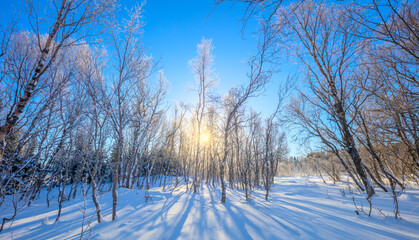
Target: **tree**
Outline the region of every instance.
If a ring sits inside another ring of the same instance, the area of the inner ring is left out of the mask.
[[[385,132],[390,138],[401,142],[406,148],[413,161],[406,161],[412,174],[417,175],[419,168],[419,131],[417,127],[419,117],[417,113],[419,108],[418,101],[419,97],[417,93],[419,88],[418,75],[419,44],[418,46],[419,33],[416,27],[419,21],[417,3],[409,1],[405,2],[393,1],[373,1],[372,4],[359,6],[363,11],[346,13],[352,20],[360,24],[363,28],[360,35],[369,43],[369,50],[364,65],[367,76],[360,79],[359,84],[373,97],[369,103],[371,111],[378,111],[382,114],[378,117],[383,119],[375,129]]]
[[[37,8],[32,1],[28,1],[29,16],[32,24],[34,33],[37,39],[37,46],[39,49],[36,55],[36,63],[33,68],[33,71],[23,79],[24,85],[24,91],[18,95],[15,103],[10,106],[5,120],[0,126],[0,163],[2,160],[5,147],[5,142],[6,136],[11,133],[21,116],[29,102],[34,96],[35,91],[38,84],[44,74],[54,63],[59,53],[70,47],[82,39],[90,34],[87,28],[92,22],[109,13],[109,11],[114,3],[113,0],[105,0],[98,2],[83,0],[78,1],[74,0],[64,0],[59,2],[54,2],[55,6],[55,11],[53,23],[50,28],[48,33],[46,39],[42,39],[42,35],[39,30],[40,16]],[[72,39],[78,32],[80,36],[78,40]]]
[[[351,21],[337,5],[333,4],[328,6],[324,3],[318,4],[313,1],[306,1],[301,4],[292,4],[286,8],[281,8],[276,15],[277,19],[273,27],[278,34],[277,39],[283,43],[281,46],[286,47],[290,40],[299,42],[292,45],[289,49],[305,68],[306,73],[304,78],[312,95],[299,91],[300,100],[294,101],[290,106],[290,112],[293,116],[296,123],[303,127],[311,134],[317,137],[337,155],[344,165],[346,164],[338,149],[342,148],[349,156],[356,169],[356,173],[360,178],[369,198],[375,193],[373,186],[367,173],[367,167],[362,160],[359,149],[355,140],[353,118],[358,115],[359,106],[365,101],[365,96],[355,83],[354,78],[354,73],[357,69],[357,62],[362,55],[364,48],[363,41],[355,35],[359,26]]]
[[[208,99],[208,92],[210,89],[210,87],[214,85],[216,81],[213,64],[214,64],[214,58],[212,54],[213,47],[211,39],[207,39],[203,38],[197,46],[197,58],[190,60],[189,64],[194,74],[194,77],[198,84],[198,100],[197,105],[194,112],[194,116],[197,124],[195,164],[195,169],[193,181],[193,190],[195,194],[197,192],[198,178],[198,174],[200,162],[200,157],[201,147],[202,129],[202,125],[206,111],[206,107]]]
[[[115,70],[113,75],[110,80],[112,84],[110,88],[103,104],[103,110],[110,111],[110,119],[112,127],[114,131],[115,145],[115,158],[113,163],[112,182],[112,194],[113,200],[112,221],[116,218],[117,195],[118,183],[120,179],[121,165],[124,155],[123,151],[125,147],[124,141],[124,137],[127,126],[132,122],[132,102],[134,98],[132,87],[141,87],[140,82],[144,80],[150,75],[152,71],[151,59],[145,55],[142,49],[141,40],[142,29],[143,23],[141,14],[143,5],[137,5],[129,14],[129,19],[125,20],[123,24],[113,26],[113,30],[110,35],[111,46],[115,52]]]
[[[248,83],[237,88],[232,88],[223,100],[223,106],[225,113],[225,117],[222,128],[223,149],[220,166],[220,179],[222,190],[221,202],[225,204],[226,198],[226,189],[224,180],[225,170],[225,166],[229,152],[229,137],[232,130],[234,129],[235,125],[234,119],[239,110],[249,98],[257,96],[263,88],[271,76],[271,72],[263,69],[265,58],[265,49],[263,46],[262,49],[255,57],[251,58],[249,62],[250,70],[248,74],[249,81]]]

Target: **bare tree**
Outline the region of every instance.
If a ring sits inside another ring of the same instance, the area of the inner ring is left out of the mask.
[[[110,36],[111,45],[115,53],[115,73],[110,79],[112,83],[107,96],[103,105],[104,110],[110,111],[110,120],[114,131],[115,139],[115,158],[113,159],[112,186],[113,205],[112,216],[113,221],[116,217],[117,195],[118,183],[120,179],[121,165],[124,155],[123,151],[125,146],[124,141],[124,133],[128,125],[132,120],[132,101],[134,99],[132,88],[141,86],[140,82],[147,78],[151,73],[151,59],[145,56],[141,43],[141,38],[143,22],[141,13],[143,5],[138,5],[129,12],[129,18],[124,23],[114,26]]]
[[[313,1],[306,1],[300,5],[292,4],[287,8],[280,9],[277,14],[277,19],[274,29],[284,29],[277,38],[284,43],[284,38],[293,40],[298,39],[298,43],[290,45],[289,49],[305,68],[306,72],[305,78],[312,95],[307,94],[300,91],[300,102],[293,102],[290,107],[296,118],[298,124],[308,130],[309,133],[318,137],[337,154],[339,148],[343,148],[349,155],[366,190],[368,199],[375,193],[373,186],[366,172],[366,166],[361,157],[354,135],[353,117],[356,116],[360,105],[365,101],[365,97],[356,86],[353,73],[356,69],[356,63],[362,54],[364,48],[363,41],[354,35],[359,27],[347,18],[342,10],[336,5],[332,4],[328,6],[324,3],[318,4]],[[287,48],[287,44],[281,45]]]
[[[92,197],[96,210],[97,220],[99,224],[101,221],[101,207],[97,198],[98,192],[98,183],[100,183],[105,176],[101,172],[106,157],[105,144],[108,138],[106,136],[109,131],[109,120],[110,112],[102,109],[101,104],[106,96],[105,91],[105,85],[103,75],[105,64],[103,60],[106,56],[101,49],[93,49],[90,57],[84,59],[82,66],[84,66],[81,76],[81,81],[84,85],[86,94],[89,98],[85,108],[85,113],[88,120],[86,124],[88,126],[87,131],[89,135],[88,138],[91,142],[88,156],[91,160],[86,161],[86,168],[90,175],[92,192]],[[84,169],[79,171],[79,175],[82,175]]]
[[[363,62],[367,72],[366,77],[360,77],[359,84],[372,96],[372,100],[368,104],[372,106],[365,110],[380,112],[376,117],[380,124],[373,127],[386,133],[389,142],[397,141],[402,143],[413,161],[404,160],[410,170],[410,174],[417,175],[419,171],[419,135],[417,110],[419,109],[418,101],[419,97],[417,93],[419,87],[417,70],[418,66],[419,47],[418,43],[419,33],[416,27],[419,21],[417,3],[409,1],[404,2],[390,0],[388,1],[372,1],[372,3],[359,6],[363,11],[347,12],[348,16],[355,22],[359,23],[363,28],[359,35],[370,43],[367,59]],[[369,130],[369,134],[374,134]]]
[[[32,1],[28,2],[28,12],[34,32],[37,37],[39,51],[36,57],[36,63],[30,74],[24,80],[24,91],[17,97],[17,101],[10,108],[4,123],[1,123],[0,132],[0,161],[2,161],[6,142],[6,136],[11,133],[28,103],[32,98],[38,84],[44,74],[54,62],[59,52],[64,51],[66,47],[73,45],[76,41],[70,38],[81,32],[79,40],[89,35],[89,30],[82,35],[83,30],[88,30],[82,27],[88,26],[96,19],[108,13],[114,2],[110,0],[105,0],[98,2],[88,1],[64,0],[59,2],[52,2],[56,11],[53,18],[53,22],[47,35],[46,39],[42,40],[42,35],[39,30],[41,19],[37,8]]]
[[[193,181],[193,190],[195,194],[197,192],[198,178],[198,174],[200,162],[201,143],[202,127],[203,122],[206,111],[206,108],[208,96],[207,96],[211,86],[215,85],[216,77],[214,71],[214,58],[212,54],[213,47],[211,39],[207,39],[203,38],[197,46],[197,52],[198,56],[190,61],[189,64],[194,74],[195,79],[198,84],[198,102],[194,112],[194,117],[195,117],[197,126],[196,141],[195,168],[194,176]]]
[[[265,46],[266,41],[263,41],[263,44],[258,54],[249,61],[250,71],[248,75],[249,83],[238,88],[232,88],[224,99],[223,105],[225,110],[225,118],[222,129],[223,143],[223,148],[220,166],[220,179],[222,190],[221,202],[225,204],[226,198],[226,189],[224,180],[225,170],[225,166],[229,152],[229,137],[230,133],[234,128],[234,119],[238,111],[250,97],[257,96],[260,91],[271,76],[271,72],[264,70],[264,66],[266,45]]]

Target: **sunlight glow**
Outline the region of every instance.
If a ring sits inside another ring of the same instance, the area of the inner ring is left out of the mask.
[[[203,145],[207,144],[210,140],[211,137],[209,133],[205,131],[203,131],[200,135],[200,141],[202,145]]]

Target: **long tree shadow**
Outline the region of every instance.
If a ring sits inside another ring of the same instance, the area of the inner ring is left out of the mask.
[[[339,206],[335,203],[331,205],[306,198],[290,197],[286,197],[272,199],[272,204],[275,204],[275,208],[270,207],[265,204],[261,203],[259,209],[264,215],[273,217],[274,218],[288,219],[288,222],[300,229],[315,229],[324,224],[325,224],[331,227],[328,231],[325,227],[320,237],[325,238],[333,236],[342,237],[348,239],[357,239],[353,231],[361,231],[363,234],[368,235],[374,234],[375,236],[379,235],[394,238],[400,238],[401,233],[397,227],[385,228],[380,224],[376,224],[376,223],[384,220],[368,218],[368,222],[363,216],[355,216],[352,210],[348,206],[343,204]],[[405,235],[408,239],[408,234],[406,231]]]
[[[94,226],[92,239],[225,239],[324,239],[335,238],[354,239],[367,236],[380,236],[397,239],[404,238],[409,238],[408,232],[397,229],[404,226],[401,222],[384,229],[380,219],[375,219],[354,215],[349,199],[341,198],[338,191],[332,193],[330,197],[322,195],[313,197],[311,192],[307,192],[307,185],[297,184],[290,189],[272,194],[269,202],[264,201],[262,190],[254,193],[254,202],[245,202],[243,192],[229,189],[227,203],[223,204],[219,203],[220,189],[207,185],[200,188],[200,192],[195,194],[185,191],[180,191],[174,194],[150,191],[156,201],[145,203],[139,191],[122,191],[118,205],[118,220],[113,222],[109,221],[112,208],[110,202],[104,200],[103,209],[103,216],[109,220],[99,224],[95,223],[97,217],[93,217]],[[80,237],[82,221],[78,207],[81,202],[68,204],[63,210],[61,223],[43,226],[41,216],[51,216],[55,211],[50,211],[27,219],[23,218],[17,230],[25,232],[25,228],[32,228],[31,235],[14,239],[76,239]],[[94,215],[94,205],[89,201],[88,206],[89,210],[88,217]],[[62,227],[66,229],[58,231],[59,236],[55,230]],[[360,235],[354,235],[354,231],[360,231]],[[324,190],[317,187],[315,191]],[[320,225],[329,226],[324,228]]]

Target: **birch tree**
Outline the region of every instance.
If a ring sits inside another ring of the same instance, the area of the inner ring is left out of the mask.
[[[114,131],[115,147],[115,156],[113,164],[112,181],[112,198],[113,196],[112,220],[116,219],[117,194],[118,184],[120,180],[121,164],[124,157],[125,140],[124,136],[128,125],[132,122],[134,93],[133,88],[142,86],[140,83],[149,77],[152,71],[152,63],[150,58],[146,56],[143,50],[141,39],[143,23],[141,14],[143,5],[138,5],[129,12],[129,18],[122,23],[115,25],[110,37],[111,45],[112,49],[115,53],[114,58],[115,63],[114,70],[110,80],[112,84],[109,89],[108,94],[103,104],[104,110],[110,111],[110,119],[112,127]]]
[[[7,111],[7,116],[4,122],[0,122],[0,161],[2,161],[6,142],[5,142],[7,135],[11,133],[13,129],[16,125],[29,102],[34,96],[35,91],[44,74],[54,63],[59,52],[74,44],[93,33],[89,28],[93,22],[108,14],[114,3],[112,0],[95,1],[81,0],[64,0],[60,1],[53,1],[50,11],[54,16],[50,18],[43,18],[35,2],[31,1],[27,2],[28,15],[33,32],[37,39],[37,45],[36,62],[31,68],[31,73],[21,80],[24,82],[24,90],[18,95],[15,103]],[[40,24],[47,21],[50,25],[45,41],[42,38],[43,34],[40,31]]]
[[[350,157],[354,165],[369,198],[375,193],[374,188],[367,173],[367,167],[363,161],[353,133],[353,116],[357,115],[358,106],[363,103],[365,97],[354,82],[354,71],[357,71],[356,64],[361,56],[364,47],[363,43],[355,34],[359,25],[355,24],[346,17],[343,10],[334,4],[327,5],[323,3],[319,4],[313,1],[306,1],[300,5],[292,4],[286,8],[281,8],[276,15],[276,29],[282,29],[278,37],[282,42],[292,43],[282,39],[298,40],[296,44],[291,44],[289,49],[297,58],[306,71],[304,79],[308,84],[310,91],[310,95],[300,90],[300,103],[294,102],[290,107],[299,124],[313,134],[321,139],[323,143],[331,148],[345,164],[337,149],[343,148]],[[309,115],[303,107],[314,107],[313,112]],[[285,43],[281,46],[287,47]]]
[[[265,45],[266,41],[263,41],[263,46],[258,54],[250,59],[249,64],[250,70],[248,74],[249,82],[237,88],[232,88],[224,98],[223,103],[225,114],[221,129],[222,129],[222,147],[223,147],[220,159],[220,179],[222,191],[221,202],[225,204],[226,198],[225,173],[226,164],[230,150],[229,151],[230,146],[229,137],[234,127],[234,118],[239,110],[246,102],[249,98],[257,96],[270,78],[272,73],[264,69],[265,55]]]
[[[200,164],[201,142],[201,134],[203,122],[206,111],[206,107],[208,99],[208,94],[211,86],[215,85],[216,81],[216,78],[214,70],[214,57],[212,54],[213,47],[211,39],[207,39],[203,38],[197,46],[197,57],[191,60],[190,60],[189,64],[194,74],[194,78],[198,84],[197,94],[198,92],[198,101],[194,111],[194,116],[197,124],[196,143],[195,164],[195,168],[193,180],[193,192],[196,193],[197,192],[198,178],[198,173]]]

